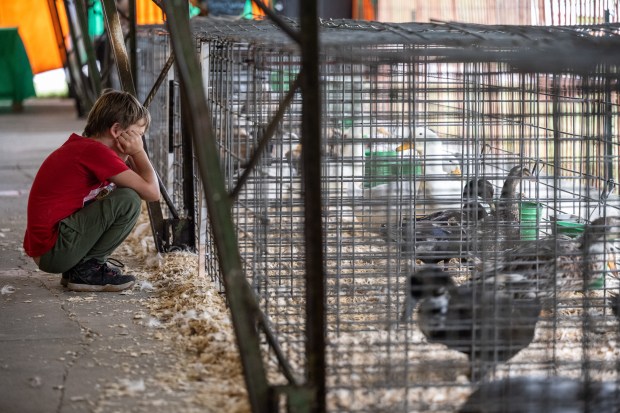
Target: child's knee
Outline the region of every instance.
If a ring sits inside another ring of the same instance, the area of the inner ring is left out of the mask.
[[[141,206],[141,199],[137,192],[130,188],[116,188],[113,192],[118,201],[122,203],[129,211],[136,214],[140,212]]]

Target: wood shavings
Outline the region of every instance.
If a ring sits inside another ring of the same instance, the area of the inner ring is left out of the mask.
[[[16,289],[14,286],[10,285],[6,284],[8,285],[4,285],[0,291],[0,295],[6,295],[15,293]]]
[[[144,380],[140,378],[136,380],[124,379],[119,380],[120,390],[124,391],[128,394],[134,394],[138,392],[142,392],[146,390]]]
[[[144,291],[151,292],[155,290],[155,288],[151,282],[144,280],[143,280],[138,283],[140,292],[141,291]]]
[[[147,320],[146,326],[150,328],[162,328],[163,326],[162,324],[157,318],[153,317],[149,317],[148,322]]]
[[[66,299],[69,302],[90,302],[97,301],[97,296],[95,295],[85,296],[79,295],[75,295],[77,296],[70,297]]]
[[[208,280],[198,277],[198,256],[187,252],[176,252],[163,255],[156,253],[151,238],[146,236],[147,226],[142,223],[137,225],[134,231],[117,251],[115,255],[122,254],[122,261],[132,265],[132,271],[139,281],[133,290],[148,292],[150,299],[142,301],[149,313],[135,313],[132,319],[154,330],[152,338],[170,343],[171,347],[184,349],[186,354],[172,372],[157,376],[160,387],[166,382],[170,389],[201,386],[202,391],[191,391],[191,402],[205,407],[204,411],[223,411],[235,413],[249,413],[250,409],[234,334],[226,305],[216,286]],[[124,391],[120,382],[119,387],[108,389],[117,393]],[[145,221],[149,218],[144,210],[140,219]]]
[[[164,258],[160,253],[156,253],[147,257],[145,261],[145,265],[149,268],[161,268],[164,263]]]

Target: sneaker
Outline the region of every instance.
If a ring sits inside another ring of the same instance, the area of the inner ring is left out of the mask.
[[[116,273],[117,275],[121,275],[121,268],[124,268],[124,264],[120,261],[116,259],[112,258],[109,258],[107,262],[109,262],[114,265],[112,266],[107,267],[112,271]],[[71,277],[70,274],[72,269],[62,273],[62,277],[60,282],[63,287],[67,287]]]
[[[108,266],[107,263],[98,263],[95,259],[91,259],[74,267],[68,272],[70,276],[67,286],[70,290],[78,292],[118,292],[132,287],[135,283],[135,277],[130,275],[125,275],[121,273],[119,269]]]

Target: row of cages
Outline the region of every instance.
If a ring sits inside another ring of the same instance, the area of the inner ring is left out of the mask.
[[[620,397],[617,305],[620,216],[616,178],[620,172],[618,66],[601,65],[589,73],[519,71],[505,61],[446,60],[438,48],[430,49],[406,42],[346,44],[346,36],[338,37],[338,27],[331,27],[333,36],[320,55],[321,137],[321,180],[325,269],[327,410],[331,412],[419,412],[530,411],[524,400],[547,395],[549,411],[616,411]],[[234,22],[211,19],[193,19],[192,27],[227,187],[232,192],[287,93],[295,93],[272,139],[231,206],[245,274],[273,333],[292,368],[301,381],[306,373],[305,327],[306,311],[301,92],[290,90],[301,69],[301,51],[276,34],[279,29],[268,22]],[[143,52],[155,78],[170,52],[168,33],[157,27],[142,32]],[[201,209],[200,243],[207,274],[222,283],[206,210]],[[177,158],[167,140],[152,136],[158,128],[151,127],[152,149],[160,173],[174,173],[174,163],[194,160]],[[275,384],[286,382],[265,340],[264,356]],[[167,125],[172,112],[164,96],[152,118]],[[493,410],[488,406],[498,402],[513,410]]]

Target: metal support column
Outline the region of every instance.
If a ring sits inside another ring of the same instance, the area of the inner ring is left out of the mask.
[[[231,207],[220,165],[215,135],[213,130],[210,111],[204,92],[204,86],[191,32],[188,19],[188,3],[183,0],[166,0],[164,4],[174,54],[179,75],[182,92],[187,99],[188,104],[193,110],[184,112],[190,126],[201,177],[217,250],[219,264],[224,277],[226,293],[231,313],[250,401],[253,413],[269,413],[274,411],[270,405],[270,392],[261,353],[258,332],[256,328],[260,310],[241,267],[241,259],[231,212]]]
[[[315,1],[304,1],[300,8],[302,64],[303,75],[301,84],[302,96],[302,154],[304,194],[306,263],[305,267],[306,283],[306,336],[307,378],[308,384],[314,391],[314,403],[310,412],[321,413],[326,411],[325,368],[325,350],[326,334],[325,311],[325,275],[323,249],[323,234],[321,180],[316,178],[321,176],[321,104],[319,70],[319,50],[317,5]]]

